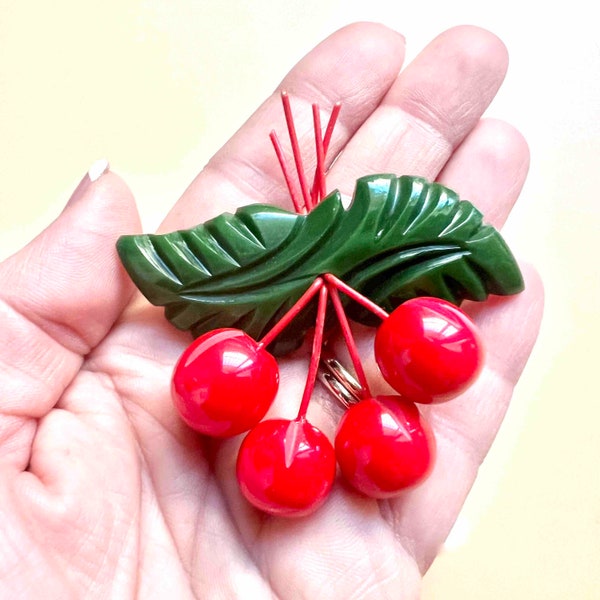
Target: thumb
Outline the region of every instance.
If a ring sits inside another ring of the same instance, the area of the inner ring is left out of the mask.
[[[115,249],[115,242],[119,235],[140,231],[140,222],[132,194],[121,179],[109,171],[107,161],[97,161],[84,176],[62,212],[54,222],[28,245],[0,265],[0,300],[65,348],[83,356],[104,337],[120,314],[129,299],[133,289],[119,262]]]

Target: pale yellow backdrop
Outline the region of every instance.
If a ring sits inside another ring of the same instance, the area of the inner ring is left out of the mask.
[[[506,83],[488,114],[511,121],[526,134],[532,149],[532,168],[520,205],[504,231],[519,256],[536,263],[544,277],[547,296],[546,315],[539,343],[517,392],[504,425],[443,553],[426,577],[424,599],[600,599],[600,394],[598,390],[600,273],[598,265],[600,229],[600,48],[590,2],[581,0],[555,5],[509,0],[495,4],[463,0],[418,3],[326,0],[193,2],[189,0],[28,1],[0,0],[0,258],[15,250],[55,216],[92,161],[105,156],[134,189],[149,230],[211,155],[274,87],[290,65],[329,31],[356,19],[380,20],[405,33],[411,57],[442,29],[461,23],[479,24],[499,34],[509,48],[512,62]]]

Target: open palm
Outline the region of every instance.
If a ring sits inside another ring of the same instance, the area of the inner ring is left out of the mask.
[[[486,366],[478,382],[462,397],[427,410],[439,445],[436,467],[426,483],[392,500],[378,502],[359,496],[340,484],[319,512],[305,519],[285,520],[259,514],[239,496],[233,469],[240,438],[219,442],[199,438],[178,420],[169,398],[171,369],[190,337],[174,330],[157,310],[136,294],[116,258],[115,241],[119,235],[140,230],[135,203],[122,181],[109,171],[93,182],[87,175],[61,215],[43,234],[0,266],[0,307],[3,337],[0,347],[0,597],[5,598],[385,598],[417,598],[420,581],[452,525],[502,419],[513,389],[533,344],[541,315],[541,286],[535,274],[525,269],[527,288],[524,294],[467,307],[480,326],[488,350]],[[496,227],[503,223],[524,182],[528,161],[527,145],[516,131],[502,122],[479,119],[503,80],[507,59],[503,44],[490,33],[471,27],[454,28],[438,37],[400,74],[404,45],[401,36],[381,26],[359,23],[335,33],[304,58],[281,83],[292,98],[301,144],[308,155],[313,144],[310,102],[327,109],[339,100],[344,104],[329,155],[340,155],[328,174],[328,187],[351,195],[356,177],[379,172],[419,175],[438,180],[472,200]],[[291,208],[267,135],[271,129],[285,130],[277,93],[273,94],[201,172],[163,222],[162,230],[188,227],[245,203],[270,202]],[[281,361],[282,386],[270,414],[296,416],[307,364],[302,356]],[[332,437],[341,410],[321,389],[316,391],[308,418]],[[360,338],[369,368],[368,345],[370,333],[363,331]]]

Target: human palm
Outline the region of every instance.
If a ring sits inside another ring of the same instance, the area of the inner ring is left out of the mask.
[[[467,307],[479,325],[488,351],[485,369],[476,384],[462,397],[427,410],[437,438],[438,454],[435,470],[424,484],[389,501],[367,500],[338,483],[326,504],[310,518],[284,520],[259,514],[242,499],[235,483],[235,457],[240,438],[221,441],[202,439],[182,425],[170,403],[171,368],[190,339],[167,324],[161,313],[138,296],[118,263],[114,247],[118,236],[141,228],[134,201],[122,181],[109,171],[95,181],[86,176],[60,217],[33,242],[0,266],[0,298],[4,338],[0,350],[1,413],[0,504],[0,596],[8,598],[411,598],[417,597],[420,580],[450,529],[497,430],[535,338],[541,313],[541,287],[535,275],[525,268],[527,287],[524,294]],[[479,120],[503,79],[507,61],[504,47],[493,35],[472,27],[455,28],[439,36],[399,76],[404,46],[402,37],[379,25],[362,24],[345,27],[316,48],[292,70],[281,85],[291,95],[302,146],[308,154],[312,144],[309,103],[318,102],[325,110],[338,100],[344,104],[329,155],[340,155],[328,174],[328,187],[350,194],[358,176],[379,172],[408,173],[438,180],[475,202],[494,226],[502,225],[525,180],[528,152],[521,135],[503,122]],[[267,135],[272,128],[284,129],[278,97],[275,93],[200,173],[163,222],[163,231],[190,226],[251,201],[290,205]],[[306,373],[306,356],[301,352],[281,362],[282,386],[270,414],[295,416]],[[341,409],[319,388],[309,409],[309,419],[332,437]],[[371,369],[368,347],[373,333],[361,329],[359,341]]]

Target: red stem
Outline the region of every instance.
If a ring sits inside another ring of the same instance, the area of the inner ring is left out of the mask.
[[[267,347],[281,332],[306,306],[311,300],[317,292],[317,291],[323,287],[324,282],[322,278],[318,277],[298,300],[278,322],[258,341],[258,345],[260,348]]]
[[[323,142],[325,153],[328,151],[329,145],[337,119],[341,109],[341,102],[337,102],[334,106],[327,126],[325,136]]]
[[[306,214],[307,210],[302,204],[293,185],[291,177],[287,168],[286,162],[282,147],[278,137],[275,131],[272,131],[269,136],[271,140],[277,157],[295,210],[298,214]]]
[[[335,286],[328,282],[327,286],[342,332],[351,359],[358,379],[361,386],[361,395],[363,399],[372,396],[369,388],[367,379],[365,374],[357,347],[346,315],[338,292]]]
[[[286,91],[281,91],[281,97],[287,126],[292,147],[293,154],[304,203],[308,210],[313,208],[306,180],[297,136],[292,115],[289,97]]]
[[[323,170],[325,173],[325,157],[326,157],[333,132],[339,114],[341,109],[341,102],[337,102],[334,106],[328,122],[323,140]],[[311,199],[316,203],[318,184],[318,173],[315,174],[311,191]]]
[[[297,421],[303,420],[306,416],[309,403],[315,386],[320,360],[323,341],[323,337],[328,295],[328,287],[322,284],[319,294],[319,300],[310,362],[305,386],[298,414],[296,418]]]
[[[313,118],[316,152],[316,160],[315,182],[318,184],[312,188],[311,199],[314,206],[325,197],[325,190],[324,151],[319,110],[318,104],[312,104],[313,114]]]
[[[386,311],[373,302],[333,275],[328,273],[323,276],[326,282],[338,290],[342,292],[378,317],[383,320],[387,319],[389,315]]]

